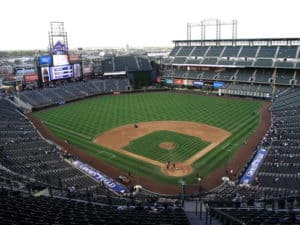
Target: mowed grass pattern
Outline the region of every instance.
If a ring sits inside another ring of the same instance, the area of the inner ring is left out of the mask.
[[[171,161],[181,162],[189,158],[210,144],[209,142],[206,142],[196,137],[191,136],[170,131],[156,131],[134,140],[130,142],[131,143],[123,148],[127,150],[136,154],[144,156],[151,159],[165,163]],[[170,142],[175,144],[175,148],[170,150],[164,149],[158,146],[164,142]]]
[[[202,176],[204,176],[215,169],[223,165],[254,130],[259,125],[259,115],[257,112],[263,103],[256,101],[246,101],[237,99],[233,99],[172,93],[168,92],[161,92],[159,93],[148,93],[100,96],[96,98],[89,99],[57,107],[47,110],[36,112],[35,115],[41,119],[55,135],[62,139],[67,141],[94,156],[125,171],[130,171],[141,176],[145,176],[151,179],[165,183],[172,184],[177,184],[177,179],[163,175],[158,167],[131,158],[97,145],[93,143],[93,139],[102,133],[116,127],[128,124],[150,121],[189,121],[203,123],[222,128],[228,131],[232,132],[232,136],[204,157],[193,164],[193,168]],[[194,180],[195,174],[190,174],[190,183],[196,182]],[[112,154],[116,157],[108,157],[106,156]],[[189,183],[189,176],[185,179]]]

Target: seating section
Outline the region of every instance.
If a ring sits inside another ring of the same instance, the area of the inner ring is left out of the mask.
[[[290,225],[297,224],[293,222],[295,222],[289,213],[285,211],[286,212],[278,212],[270,210],[264,209],[255,209],[247,208],[243,209],[227,208],[217,208],[212,210],[212,214],[220,221],[224,224],[236,224],[255,225],[259,225],[263,224],[270,225],[281,224]]]
[[[249,82],[251,77],[252,77],[254,71],[251,69],[240,69],[237,74],[237,78],[236,80],[244,82]]]
[[[296,77],[296,78],[295,82],[296,80],[296,85],[299,86],[300,86],[300,74],[298,71]]]
[[[198,79],[202,77],[202,73],[204,72],[201,71],[188,71],[187,76],[187,78],[192,79]]]
[[[227,59],[223,59],[218,61],[218,65],[232,65],[236,62],[235,61]]]
[[[284,84],[289,85],[291,80],[292,80],[294,75],[294,71],[292,70],[277,70],[276,79],[276,84]]]
[[[297,58],[297,55],[296,57],[298,47],[296,46],[280,46],[279,49],[278,53],[277,58]]]
[[[210,46],[206,55],[206,56],[211,57],[220,57],[222,52],[224,48],[223,46]]]
[[[129,72],[144,71],[151,71],[152,69],[149,59],[145,57],[132,55],[123,55],[121,56],[115,56],[101,61],[101,65],[100,69],[102,73],[111,72],[125,71]]]
[[[179,225],[188,225],[190,224],[183,210],[175,205],[158,205],[155,207],[145,206],[141,204],[136,204],[113,206],[101,205],[89,202],[72,200],[60,198],[43,196],[37,197],[31,196],[24,193],[2,189],[0,189],[0,216],[2,224],[85,224],[92,224],[123,225],[131,225],[135,224],[144,225],[174,224]]]
[[[59,193],[65,196],[69,193],[67,191],[71,186],[79,195],[81,192],[85,193],[87,189],[92,190],[96,190],[99,195],[107,194],[107,189],[91,178],[78,170],[66,161],[66,159],[71,160],[77,159],[68,153],[60,151],[55,145],[50,144],[43,139],[25,117],[17,109],[14,105],[6,100],[1,99],[0,118],[0,170],[2,179],[12,182],[17,182],[19,186],[25,188],[26,185],[30,184],[32,189],[33,184],[38,185],[42,189],[47,187],[51,187],[62,191]],[[116,196],[112,192],[110,196]]]
[[[177,46],[172,50],[170,56],[175,57],[174,63],[179,64],[183,64],[187,62],[184,59],[188,58],[188,61],[191,60],[189,64],[194,64],[217,65],[232,66],[232,65],[244,67],[253,67],[274,68],[272,67],[281,68],[287,68],[291,69],[295,68],[300,68],[297,62],[293,62],[297,59],[298,50],[298,46],[267,46],[263,45],[261,46],[180,46],[182,47]],[[167,62],[172,64],[172,61]],[[202,62],[197,61],[200,59]],[[214,60],[210,59],[213,58]]]
[[[246,60],[239,60],[235,62],[235,65],[238,66],[243,66],[252,67],[252,66],[254,62],[254,60],[250,60],[248,59]]]
[[[229,81],[233,80],[233,77],[236,71],[235,69],[226,69],[228,70],[221,71],[217,74],[219,74],[218,79],[218,80]]]
[[[255,67],[271,67],[272,69],[273,65],[273,60],[271,59],[264,59],[260,58],[256,60],[254,64]]]
[[[177,46],[173,48],[169,55],[170,56],[176,56],[178,51],[180,48],[180,46]]]
[[[184,46],[180,48],[176,56],[189,56],[192,51],[194,47],[190,47]]]
[[[266,135],[263,141],[263,145],[268,149],[268,153],[262,166],[261,166],[256,179],[253,184],[258,185],[273,190],[285,190],[294,193],[298,193],[300,189],[300,179],[299,175],[300,167],[299,161],[300,157],[299,153],[300,149],[300,122],[299,124],[300,116],[300,89],[295,90],[291,90],[279,96],[273,104],[272,109],[272,125],[269,131]]]
[[[113,58],[108,58],[110,59],[105,59],[101,61],[101,69],[100,69],[103,73],[108,72],[114,71]]]
[[[187,71],[183,71],[178,70],[174,71],[174,77],[179,78],[185,78],[187,73]]]
[[[175,57],[173,61],[173,64],[184,64],[186,60],[186,57]]]
[[[202,79],[212,80],[215,79],[216,75],[217,77],[217,72],[216,72],[212,70],[210,71],[204,71],[202,77]]]
[[[203,46],[196,46],[193,51],[192,50],[191,56],[198,56],[202,57],[201,56],[203,57],[206,53],[208,49],[208,47],[206,46],[201,47]]]
[[[190,58],[186,60],[186,64],[200,64],[201,60],[200,59],[196,59]]]
[[[257,69],[256,71],[255,78],[255,82],[260,83],[270,83],[269,80],[270,80],[272,76],[273,70],[263,69]]]
[[[227,46],[224,51],[222,55],[222,57],[237,57],[239,52],[241,48],[240,46]]]
[[[274,58],[277,50],[277,46],[261,46],[258,53],[257,57],[260,58]]]
[[[204,58],[204,59],[201,63],[201,64],[210,65],[216,65],[217,63],[217,58]]]
[[[148,58],[138,57],[136,57],[138,65],[139,70],[142,71],[151,71],[152,69],[151,65]]]
[[[294,68],[294,64],[293,62],[285,61],[276,61],[274,66],[278,68]]]
[[[34,108],[39,108],[43,107],[57,104],[78,99],[103,93],[115,91],[128,91],[130,88],[130,86],[128,78],[119,78],[115,79],[96,79],[83,82],[83,81],[71,83],[64,84],[63,86],[57,86],[50,88],[38,89],[19,92],[19,96],[15,96],[16,98],[19,97],[23,101],[30,104]]]
[[[118,57],[114,57],[115,69],[115,71],[137,71],[138,69],[137,61],[136,61],[135,57],[121,56],[116,56]]]

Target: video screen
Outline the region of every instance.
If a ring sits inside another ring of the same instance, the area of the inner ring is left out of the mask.
[[[47,55],[43,56],[39,56],[38,61],[39,59],[39,65],[52,65],[52,56],[50,55]]]
[[[53,55],[53,65],[56,66],[69,65],[68,55]]]
[[[69,78],[73,77],[73,65],[66,65],[62,66],[57,66],[51,67],[49,68],[50,76],[50,80],[55,80]]]

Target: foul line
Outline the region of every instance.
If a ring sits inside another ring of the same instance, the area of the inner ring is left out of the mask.
[[[90,141],[92,138],[92,137],[84,135],[74,131],[67,128],[62,127],[45,121],[44,122],[46,125],[51,126],[55,128],[59,129],[63,131],[65,131],[79,137],[86,139]]]

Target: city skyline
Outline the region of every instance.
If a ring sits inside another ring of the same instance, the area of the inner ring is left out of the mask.
[[[2,4],[2,10],[0,17],[2,31],[0,37],[0,50],[7,50],[48,49],[48,34],[50,27],[50,22],[55,21],[64,22],[64,26],[68,36],[69,47],[75,49],[80,47],[85,48],[91,47],[118,48],[127,46],[134,47],[173,47],[172,40],[186,40],[186,23],[197,23],[207,19],[219,19],[223,21],[238,20],[237,38],[288,38],[300,37],[300,32],[297,28],[296,16],[298,12],[296,0],[278,1],[261,1],[255,0],[246,2],[235,0],[222,1],[218,0],[207,1],[187,0],[183,2],[178,0],[168,1],[153,0],[150,2],[134,0],[123,1],[119,0],[103,1],[92,0],[80,1],[62,1],[54,0],[50,2],[45,2],[41,5],[40,1],[34,0],[23,1],[19,0],[5,0]],[[231,28],[223,26],[221,38],[230,38]],[[192,29],[192,39],[201,39],[200,27]],[[207,38],[214,38],[215,29],[209,27],[207,31]]]

